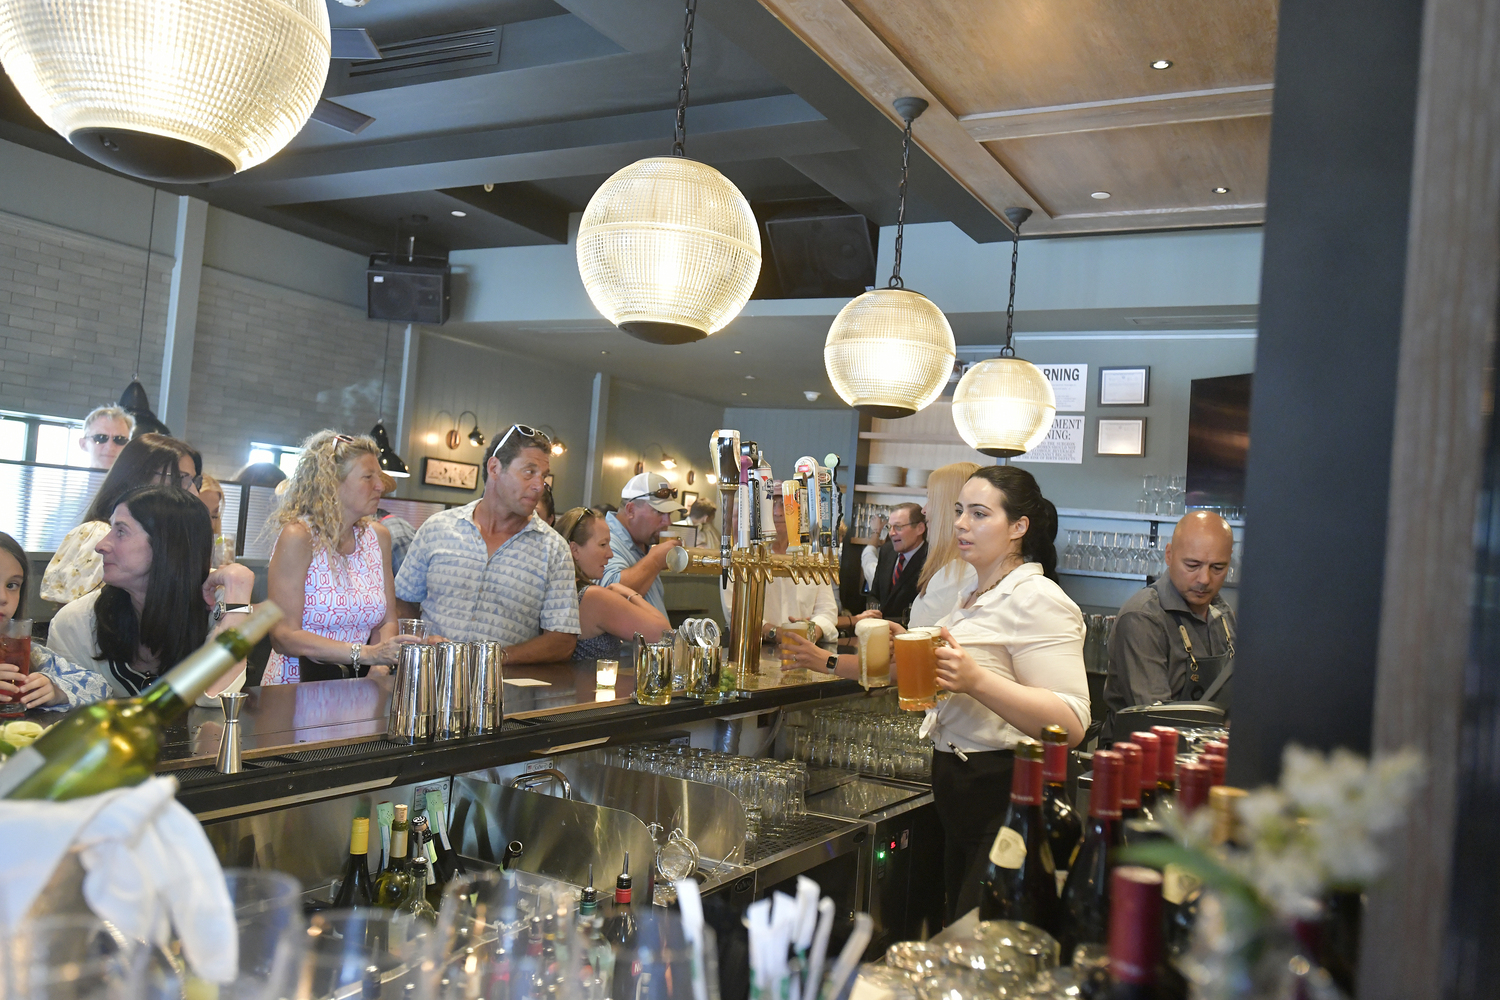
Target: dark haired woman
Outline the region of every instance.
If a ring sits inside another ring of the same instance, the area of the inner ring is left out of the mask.
[[[49,642],[54,651],[64,658],[98,672],[109,684],[113,697],[134,697],[207,640],[207,636],[243,620],[249,614],[254,575],[247,567],[232,563],[211,572],[212,530],[208,511],[196,495],[176,486],[145,486],[124,494],[110,516],[110,530],[96,546],[102,559],[104,587],[61,608],[52,621]],[[212,706],[218,694],[243,685],[243,662],[228,670],[199,701]],[[217,623],[211,621],[217,587],[224,587],[224,609]]]
[[[1013,747],[1023,737],[1039,738],[1046,725],[1061,725],[1068,731],[1071,745],[1079,743],[1090,718],[1090,701],[1082,654],[1085,630],[1080,608],[1063,591],[1056,580],[1056,512],[1029,472],[1011,465],[980,468],[964,483],[955,506],[955,532],[960,557],[975,569],[978,583],[960,594],[957,606],[939,622],[948,646],[937,650],[937,684],[952,695],[939,703],[925,726],[936,748],[932,771],[934,798],[945,837],[944,869],[950,921],[977,902],[977,885],[964,884],[975,858],[986,853],[1008,806]]]
[[[95,551],[96,544],[108,533],[110,516],[124,494],[138,487],[153,484],[177,485],[197,495],[201,477],[201,461],[191,447],[182,441],[163,435],[148,433],[133,439],[122,449],[100,486],[80,525],[67,533],[45,570],[39,592],[43,599],[59,603],[74,601],[98,589],[102,583],[100,556]]]
[[[0,701],[8,702],[19,698],[27,709],[47,708],[64,709],[99,701],[109,696],[109,686],[99,674],[73,664],[33,641],[28,674],[23,674],[16,664],[0,662]],[[0,532],[0,626],[23,614],[29,571],[29,560],[23,549],[10,535]]]
[[[578,588],[580,634],[572,659],[618,659],[622,641],[632,638],[637,631],[653,642],[671,625],[667,618],[638,593],[619,583],[602,586],[597,584],[612,554],[608,522],[592,508],[578,507],[565,512],[557,518],[556,530],[568,543],[573,559]]]

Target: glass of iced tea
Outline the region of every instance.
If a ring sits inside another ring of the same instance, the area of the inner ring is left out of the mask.
[[[0,625],[0,662],[17,666],[23,678],[29,674],[31,664],[31,638],[33,621],[29,619],[11,619]],[[0,694],[0,716],[15,716],[24,714],[25,709],[19,698]],[[24,683],[23,679],[16,684]]]
[[[899,707],[903,710],[918,711],[936,707],[937,697],[935,648],[943,642],[937,629],[918,628],[895,636],[893,644],[897,678]]]

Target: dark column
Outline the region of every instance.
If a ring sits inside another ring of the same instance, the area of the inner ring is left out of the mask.
[[[1248,521],[1235,684],[1230,783],[1252,787],[1275,778],[1285,743],[1369,749],[1381,604],[1398,353],[1400,343],[1422,9],[1421,0],[1285,0],[1281,3],[1260,314],[1246,499]]]

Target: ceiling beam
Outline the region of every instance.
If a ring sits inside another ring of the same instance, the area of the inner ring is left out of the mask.
[[[1165,125],[1271,115],[1273,84],[1267,83],[1253,85],[1038,108],[985,113],[963,116],[958,121],[973,139],[980,142],[1036,137],[1155,125]]]

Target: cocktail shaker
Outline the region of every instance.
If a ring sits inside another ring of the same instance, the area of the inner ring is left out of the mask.
[[[470,641],[468,645],[468,675],[469,709],[466,733],[471,736],[492,734],[500,731],[503,714],[503,685],[502,681],[503,647],[499,641]]]
[[[426,644],[409,643],[402,645],[390,705],[387,740],[398,743],[415,743],[431,738],[434,720],[434,646]]]
[[[464,642],[443,642],[432,645],[434,662],[434,714],[433,735],[435,739],[443,740],[459,738],[464,735],[468,720],[469,695],[468,682],[468,644]]]

